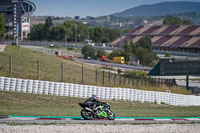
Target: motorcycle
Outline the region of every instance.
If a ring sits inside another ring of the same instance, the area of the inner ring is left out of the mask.
[[[110,105],[107,103],[103,101],[99,103],[98,103],[94,109],[89,108],[89,106],[87,104],[83,103],[79,103],[79,104],[83,109],[81,111],[81,116],[86,120],[102,119],[115,120],[115,115],[110,109]]]

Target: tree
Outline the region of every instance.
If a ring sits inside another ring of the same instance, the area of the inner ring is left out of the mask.
[[[164,25],[168,25],[172,26],[177,25],[183,25],[181,24],[186,25],[193,25],[193,24],[190,20],[186,19],[187,20],[181,20],[180,18],[171,16],[167,16],[164,20],[163,23]]]
[[[136,44],[131,41],[130,44],[133,55],[135,55],[136,49],[137,48]]]
[[[133,55],[131,45],[127,42],[125,42],[125,46],[124,44],[123,49],[122,56],[124,56],[126,62],[128,62],[130,60],[130,56],[132,56]]]
[[[144,37],[142,38],[137,42],[137,46],[140,47],[144,48],[145,49],[149,49],[147,50],[152,51],[152,43],[151,39],[147,38],[148,37]]]
[[[107,42],[111,42],[117,39],[120,35],[120,30],[119,29],[109,28],[104,28],[104,36],[105,34],[104,38],[107,39]]]
[[[124,51],[120,50],[113,50],[111,54],[110,53],[110,58],[122,56],[122,52]]]
[[[45,38],[46,40],[50,40],[50,35],[51,37],[50,32],[50,27],[54,25],[53,24],[51,17],[47,17],[45,21],[44,28]]]
[[[38,25],[34,25],[29,36],[30,39],[33,40],[42,40],[46,39],[45,33],[44,30],[44,24],[36,24]]]
[[[189,19],[185,19],[184,21],[183,19],[183,24],[186,25],[194,25]]]
[[[79,20],[81,18],[79,16],[75,16],[74,19]]]
[[[102,28],[100,27],[93,27],[95,28],[90,28],[89,31],[91,40],[93,40],[93,42],[97,42],[98,43],[102,42],[102,41],[104,38],[104,32]]]
[[[86,45],[82,47],[81,52],[86,60],[88,57],[93,58],[94,58],[95,54],[95,50],[93,46],[89,45]]]
[[[0,14],[0,38],[2,38],[4,36],[5,32],[5,22],[3,14]]]
[[[107,55],[106,54],[106,52],[104,48],[99,48],[97,49],[96,50],[96,58],[99,59],[103,56]]]

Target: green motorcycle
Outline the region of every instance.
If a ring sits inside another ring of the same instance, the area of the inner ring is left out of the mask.
[[[83,109],[81,111],[81,116],[86,120],[102,119],[115,120],[115,115],[110,109],[110,105],[107,103],[103,101],[99,103],[98,103],[96,107],[93,109],[89,108],[89,106],[87,104],[83,103],[79,103],[79,104]]]

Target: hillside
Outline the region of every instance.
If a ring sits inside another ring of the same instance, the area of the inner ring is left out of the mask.
[[[109,75],[108,71],[113,68],[106,67],[96,66],[85,64],[83,62],[71,61],[56,57],[56,56],[49,55],[42,52],[29,50],[18,46],[14,46],[8,45],[4,52],[0,53],[0,76],[28,79],[32,79],[36,80],[38,75],[37,70],[37,60],[40,60],[40,67],[39,80],[48,81],[61,82],[61,76],[62,78],[61,69],[61,62],[64,65],[63,70],[63,82],[68,82],[73,83],[82,84],[82,64],[83,66],[83,76],[84,84],[103,86],[134,88],[145,90],[158,91],[165,92],[170,89],[172,93],[185,94],[191,94],[191,92],[187,90],[177,86],[171,87],[170,88],[162,84],[155,86],[150,79],[144,85],[144,79],[138,79],[134,78],[129,83],[127,78],[116,74],[114,79],[114,73],[110,73],[110,76]],[[12,54],[12,72],[13,73],[9,74],[9,58]],[[106,71],[105,70],[103,75],[102,69],[109,69]],[[96,69],[97,71],[97,84],[96,81]],[[104,81],[104,83],[101,82]],[[115,78],[115,83],[114,81]],[[103,76],[104,75],[104,79]],[[110,81],[109,78],[110,77]]]
[[[113,16],[122,17],[126,17],[143,16],[161,16],[173,14],[176,14],[188,12],[194,12],[199,13],[200,11],[200,2],[161,2],[163,3],[159,3],[150,5],[144,5],[140,6],[125,10],[125,11],[113,14],[111,15]]]

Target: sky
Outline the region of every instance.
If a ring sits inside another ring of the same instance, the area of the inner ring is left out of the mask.
[[[108,15],[126,10],[127,9],[145,4],[152,4],[161,2],[172,1],[189,1],[200,2],[200,0],[29,0],[35,3],[37,7],[36,11],[34,14],[35,16],[42,15],[46,15],[61,16],[65,17],[66,16],[70,17],[79,16],[83,18],[87,16],[92,16],[94,17]]]

